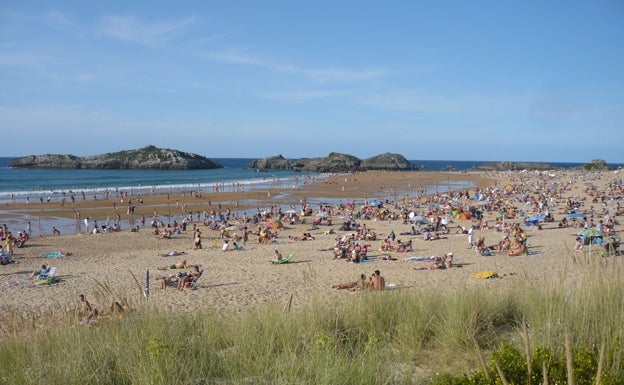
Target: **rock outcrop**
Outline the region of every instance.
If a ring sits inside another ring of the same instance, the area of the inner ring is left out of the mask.
[[[365,159],[360,163],[360,167],[367,170],[410,170],[415,168],[403,155],[389,153],[385,153],[369,158]]]
[[[281,155],[276,155],[278,156],[274,156],[256,160],[251,162],[248,167],[260,170],[273,169],[283,169],[288,170],[293,169],[293,164],[290,160],[286,159]]]
[[[101,169],[151,169],[174,170],[201,169],[213,169],[223,167],[218,163],[200,155],[169,149],[161,149],[154,146],[146,146],[144,148],[84,157],[79,157],[72,155],[57,155],[53,154],[35,155],[17,158],[12,161],[9,166],[19,168],[48,168]]]
[[[474,170],[487,171],[502,171],[525,170],[550,170],[559,169],[561,168],[546,163],[534,162],[517,162],[504,161],[498,162],[488,163],[472,167]]]
[[[605,160],[599,159],[595,159],[590,162],[580,167],[585,170],[596,170],[598,171],[603,170],[607,170],[611,169],[607,164]]]
[[[300,168],[302,170],[314,172],[321,172],[325,173],[330,172],[343,172],[360,170],[359,166],[361,161],[356,157],[351,155],[331,152],[327,157],[321,158],[305,158],[299,159],[296,163]]]
[[[295,160],[290,160],[286,159],[281,155],[256,160],[250,163],[249,167],[261,170],[274,169],[283,169],[314,172],[345,172],[371,170],[410,170],[414,169],[413,165],[402,155],[387,153],[363,160],[352,155],[332,152],[327,157],[309,158],[302,158]]]

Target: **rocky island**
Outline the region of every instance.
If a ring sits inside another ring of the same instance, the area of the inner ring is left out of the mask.
[[[289,160],[280,155],[260,159],[250,162],[249,167],[259,170],[276,169],[315,172],[344,172],[374,170],[385,170],[396,171],[413,170],[416,168],[403,156],[398,154],[386,153],[362,160],[352,155],[332,152],[327,157],[311,158],[302,158],[295,160]]]
[[[516,171],[521,170],[537,171],[554,170],[562,168],[547,163],[535,162],[519,162],[504,161],[500,162],[492,162],[472,167],[474,171]],[[584,170],[591,170],[600,171],[613,169],[608,166],[605,160],[599,159],[595,159],[577,168]]]
[[[208,169],[222,168],[222,165],[203,156],[171,149],[163,149],[150,145],[140,149],[129,150],[90,156],[80,157],[72,155],[47,154],[41,155],[32,155],[13,159],[9,166],[16,168],[47,168],[80,169],[150,169],[173,170]]]

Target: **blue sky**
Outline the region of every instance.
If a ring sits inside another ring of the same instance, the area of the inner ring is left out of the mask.
[[[288,158],[325,156],[333,151],[364,158],[387,152],[403,154],[407,159],[578,162],[603,159],[610,163],[624,163],[624,2],[620,1],[271,1],[130,2],[126,1],[2,1],[0,5],[0,130],[4,157],[46,153],[88,155],[138,148],[150,144],[204,155],[208,157],[261,157],[281,154]]]

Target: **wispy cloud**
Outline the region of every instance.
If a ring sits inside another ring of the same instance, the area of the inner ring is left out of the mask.
[[[100,33],[107,36],[123,41],[131,43],[153,47],[172,40],[182,31],[191,26],[195,21],[194,17],[188,17],[182,20],[159,22],[149,22],[137,19],[133,16],[109,16],[102,19],[100,27]]]
[[[78,30],[81,28],[79,24],[72,19],[65,13],[60,11],[54,10],[48,12],[44,14],[44,19],[49,23],[55,26],[65,29]]]
[[[222,62],[260,67],[274,72],[287,73],[301,75],[320,82],[345,81],[345,82],[364,81],[371,80],[388,75],[388,71],[368,69],[358,69],[331,67],[325,68],[307,68],[287,63],[282,63],[266,60],[249,54],[233,51],[227,51],[223,52],[212,52],[200,55],[209,59]]]
[[[48,61],[50,58],[42,55],[30,52],[16,51],[0,52],[0,65],[10,66],[15,67],[35,69],[40,69],[44,67],[44,63]]]
[[[427,93],[420,91],[406,91],[402,92],[387,94],[378,94],[365,97],[360,100],[363,104],[394,110],[450,114],[464,114],[490,112],[497,113],[522,110],[526,109],[527,103],[525,99],[521,97],[506,97],[468,96],[452,96],[438,95]]]
[[[340,93],[327,91],[309,90],[295,90],[297,91],[277,92],[264,92],[259,94],[259,96],[265,99],[282,101],[293,102],[299,102],[312,100],[319,99],[323,99],[336,96]]]

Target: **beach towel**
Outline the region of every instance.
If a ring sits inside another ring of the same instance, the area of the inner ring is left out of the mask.
[[[529,253],[524,253],[520,255],[522,256],[539,256],[543,254],[540,252],[527,252]]]
[[[432,257],[409,257],[402,259],[407,262],[414,262],[427,261],[431,261],[432,259]]]
[[[371,259],[365,258],[367,259],[364,259],[359,262],[354,261],[350,261],[350,263],[356,264],[363,263],[369,263],[374,261]]]
[[[385,286],[385,290],[394,290],[399,288],[400,287],[396,284],[392,283],[386,283]]]
[[[481,272],[472,274],[472,277],[482,279],[497,278],[499,277],[497,273],[494,271],[483,271],[485,272]]]
[[[64,253],[63,255],[60,251],[51,251],[53,252],[49,252],[41,254],[41,257],[46,258],[60,258],[64,257]]]

